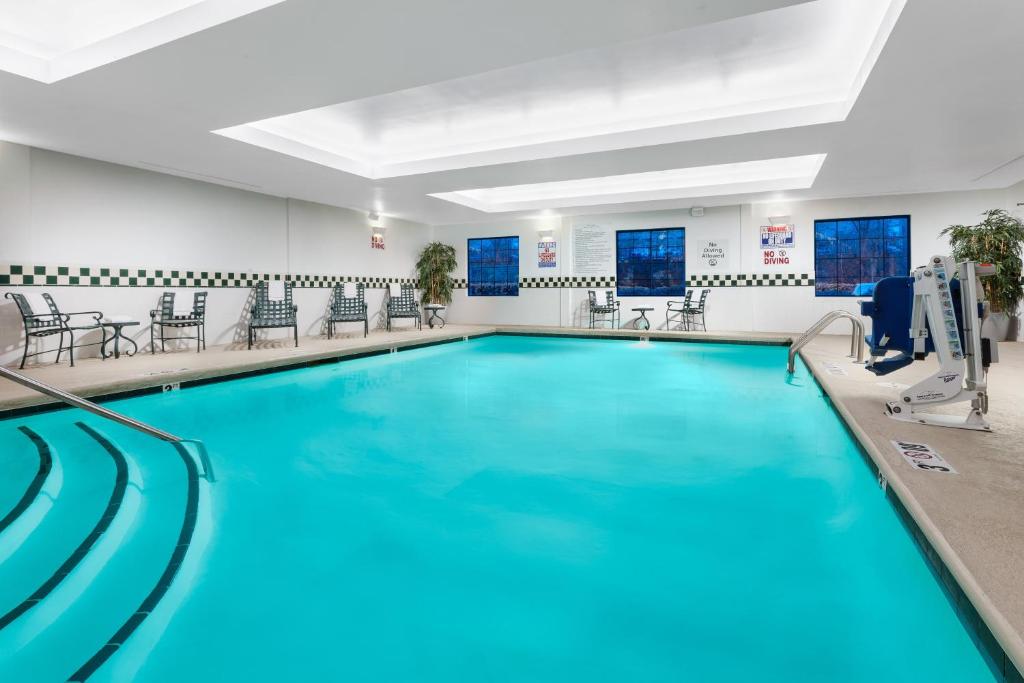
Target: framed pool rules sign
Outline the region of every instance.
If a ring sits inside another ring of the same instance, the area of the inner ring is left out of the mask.
[[[538,242],[538,268],[554,268],[557,264],[557,242],[554,240],[542,240]]]
[[[760,228],[760,248],[763,250],[786,249],[793,248],[795,242],[794,233],[795,233],[794,224],[788,223],[762,225]]]

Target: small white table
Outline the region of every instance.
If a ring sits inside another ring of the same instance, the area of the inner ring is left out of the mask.
[[[433,329],[435,320],[440,321],[440,328],[444,327],[446,323],[445,319],[438,313],[447,307],[439,304],[424,304],[424,309],[430,313],[429,317],[427,321],[429,327]]]

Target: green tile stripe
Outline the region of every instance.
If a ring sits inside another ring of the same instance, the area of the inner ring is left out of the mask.
[[[217,271],[190,269],[94,267],[86,266],[30,265],[9,264],[0,266],[0,286],[71,286],[94,287],[162,287],[215,288],[251,288],[257,281],[276,280],[291,280],[297,288],[329,288],[339,283],[350,282],[361,282],[372,288],[385,288],[391,283],[416,283],[415,279],[406,277],[284,274],[280,273],[255,273],[236,271]]]
[[[154,268],[125,268],[78,266],[0,264],[0,286],[56,286],[123,287],[250,288],[258,281],[288,279],[300,288],[328,288],[343,282],[361,282],[371,288],[383,288],[392,283],[416,283],[415,278],[379,276],[316,275]],[[778,273],[754,274],[716,274],[692,275],[686,279],[688,287],[810,286],[814,286],[814,277],[808,274]],[[616,276],[520,276],[520,288],[569,288],[616,287]],[[455,289],[468,287],[466,278],[453,278]]]
[[[758,273],[753,274],[714,274],[694,275],[687,278],[687,287],[741,287],[764,286],[814,286],[815,282],[813,275],[809,274],[779,273]]]

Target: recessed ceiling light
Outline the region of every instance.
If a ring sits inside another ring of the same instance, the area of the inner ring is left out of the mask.
[[[630,202],[690,198],[781,190],[804,189],[811,187],[825,159],[825,153],[800,156],[572,180],[437,193],[431,196],[487,212],[500,212],[614,204]]]
[[[0,69],[45,83],[51,83],[172,41],[278,3],[284,0],[97,0],[71,2],[64,0],[0,0]]]
[[[905,0],[816,0],[631,42],[562,56],[406,90],[247,123],[214,131],[218,134],[368,178],[382,178],[677,142],[845,120],[905,4]]]

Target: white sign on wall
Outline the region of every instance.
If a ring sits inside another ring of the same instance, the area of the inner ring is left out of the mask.
[[[729,240],[725,239],[715,239],[713,240],[698,240],[697,243],[699,254],[700,263],[703,269],[715,270],[718,269],[726,269],[729,255]]]
[[[553,268],[557,266],[557,242],[554,240],[542,240],[538,242],[538,268]]]
[[[587,224],[573,226],[573,259],[574,275],[607,275],[610,269],[614,269],[614,261],[612,239],[612,231],[603,226],[594,224]]]
[[[794,247],[795,243],[795,225],[790,223],[774,224],[762,225],[760,229],[760,248],[765,250],[770,249],[790,249]]]

